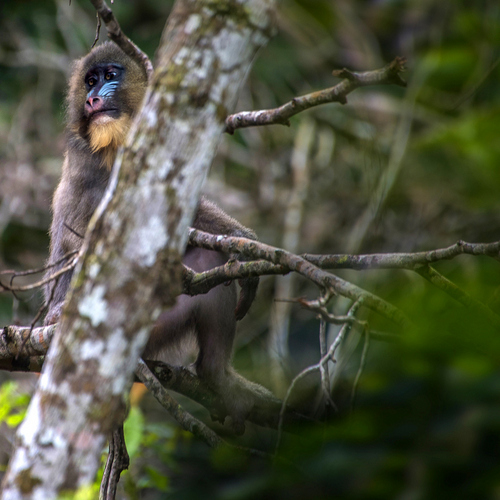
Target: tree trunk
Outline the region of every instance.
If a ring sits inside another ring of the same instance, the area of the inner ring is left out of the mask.
[[[187,239],[187,229],[193,217],[200,191],[224,127],[224,119],[232,111],[240,85],[250,67],[256,52],[270,36],[273,0],[224,1],[178,0],[175,6],[162,39],[151,88],[146,95],[144,107],[135,122],[124,153],[117,158],[107,194],[93,218],[86,236],[83,255],[76,270],[66,307],[49,351],[38,387],[17,437],[17,445],[3,483],[2,499],[34,498],[51,500],[64,491],[85,487],[93,482],[105,440],[113,428],[123,420],[124,396],[129,389],[138,358],[147,341],[151,323],[166,304],[171,304],[180,289],[180,263]]]

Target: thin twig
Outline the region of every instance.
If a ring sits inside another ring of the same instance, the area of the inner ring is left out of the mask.
[[[356,397],[359,381],[364,370],[366,363],[367,356],[370,340],[370,333],[368,328],[364,328],[364,342],[363,349],[360,362],[353,386],[351,394],[351,398],[350,405],[351,411],[353,411],[355,399]]]
[[[11,277],[11,284],[12,286],[13,279],[22,276],[26,276],[36,274],[38,274],[58,265],[65,260],[70,258],[78,253],[78,251],[72,251],[67,253],[62,257],[56,261],[51,264],[46,265],[42,267],[24,271],[5,270],[0,272],[0,275],[11,274],[15,275]]]
[[[99,39],[100,33],[101,24],[101,20],[99,15],[97,11],[96,14],[97,21],[96,26],[96,32],[94,41],[91,47],[91,49],[95,47],[96,44]]]
[[[43,313],[47,310],[53,299],[56,287],[59,280],[60,276],[55,279],[54,287],[53,285],[48,301],[41,306],[38,310],[37,313],[31,323],[28,333],[25,338],[24,338],[18,353],[16,355],[15,360],[18,360],[21,355],[24,348],[26,344],[31,337],[31,335],[36,324],[41,317]]]
[[[78,255],[75,255],[68,264],[49,276],[42,279],[34,283],[28,285],[18,286],[9,286],[0,282],[0,288],[2,288],[6,291],[14,292],[17,291],[28,291],[36,289],[56,279],[65,273],[73,269],[78,261]],[[53,267],[56,264],[51,264],[53,265],[47,266],[47,268]]]
[[[328,413],[330,408],[337,412],[337,408],[331,396],[330,380],[329,367],[329,362],[324,362],[326,363],[321,363],[319,368],[321,380],[321,388],[326,409]],[[327,354],[326,335],[326,321],[322,318],[320,318],[320,336],[320,343],[321,359]]]
[[[283,429],[283,420],[288,403],[292,393],[299,381],[306,376],[317,371],[322,371],[324,365],[326,365],[329,361],[336,362],[335,355],[337,349],[345,337],[352,327],[353,322],[346,322],[342,327],[334,342],[330,346],[325,355],[321,357],[320,361],[316,364],[308,367],[298,374],[292,381],[283,400],[279,418],[278,435],[274,453],[276,454],[280,446]],[[348,312],[347,316],[351,317],[354,316],[362,304],[362,300],[359,300],[353,304]],[[335,409],[335,405],[329,393],[328,400],[333,406]]]

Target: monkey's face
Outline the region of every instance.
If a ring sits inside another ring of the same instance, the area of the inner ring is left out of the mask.
[[[109,148],[113,156],[119,146],[124,142],[129,128],[134,109],[130,108],[124,95],[124,81],[126,77],[126,69],[118,63],[109,62],[96,64],[89,69],[85,76],[85,88],[87,92],[83,110],[83,127],[86,132],[90,147],[93,152]]]
[[[79,141],[83,140],[93,153],[99,153],[102,157],[102,163],[111,166],[118,147],[124,143],[133,116],[139,108],[146,90],[147,82],[145,69],[141,67],[113,43],[108,42],[94,49],[85,57],[77,62],[71,79],[68,97],[68,106],[69,130],[74,133]]]
[[[89,70],[85,76],[85,84],[87,92],[84,108],[84,114],[90,123],[106,123],[119,118],[120,112],[120,108],[119,103],[116,99],[117,91],[123,79],[124,73],[124,69],[121,65],[109,63],[111,64],[100,64],[93,67]]]

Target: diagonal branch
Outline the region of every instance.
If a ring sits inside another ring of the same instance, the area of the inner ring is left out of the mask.
[[[289,119],[302,111],[324,104],[336,102],[347,104],[347,95],[359,87],[378,85],[390,85],[407,86],[399,74],[404,71],[406,59],[397,56],[392,62],[381,69],[364,72],[353,72],[346,69],[333,71],[333,75],[343,79],[340,83],[330,88],[314,92],[303,96],[297,97],[277,108],[264,110],[239,112],[226,117],[226,133],[233,134],[236,129],[275,124],[289,125]]]
[[[200,438],[213,448],[218,447],[223,441],[218,435],[203,423],[181,408],[181,406],[173,399],[162,385],[158,381],[144,361],[140,358],[136,371],[136,375],[139,379],[152,393],[155,397],[180,425],[183,429],[188,431]]]
[[[365,306],[377,312],[404,328],[409,328],[412,324],[408,317],[401,311],[381,298],[357,286],[321,269],[299,256],[278,248],[248,239],[214,235],[190,228],[189,233],[189,243],[195,245],[229,254],[238,253],[246,253],[256,259],[262,259],[280,267],[283,274],[294,271],[310,280],[323,290],[328,290],[356,301],[362,299]],[[233,278],[240,277],[233,274],[237,269],[245,268],[251,271],[252,263],[241,264],[236,261],[229,261],[225,267],[228,277]],[[203,284],[207,287],[209,279]],[[215,285],[211,283],[209,289]],[[198,289],[195,293],[201,293]]]
[[[442,290],[464,306],[476,312],[478,315],[486,317],[492,324],[499,328],[500,328],[500,315],[481,302],[467,294],[454,283],[442,275],[429,265],[418,268],[414,271],[438,288]]]

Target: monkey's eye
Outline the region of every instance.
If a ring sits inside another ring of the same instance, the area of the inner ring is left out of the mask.
[[[110,80],[114,78],[115,76],[116,78],[116,73],[114,72],[107,72],[105,75],[105,79],[108,80]]]
[[[90,87],[91,86],[95,85],[96,81],[96,79],[92,77],[88,79],[87,83]]]

